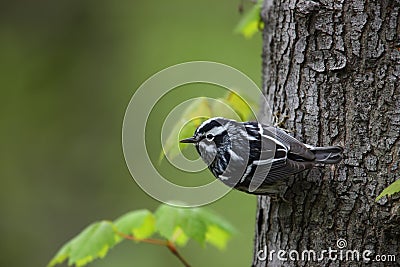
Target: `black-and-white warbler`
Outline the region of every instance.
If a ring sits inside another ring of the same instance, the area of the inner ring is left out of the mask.
[[[252,194],[279,194],[288,176],[313,168],[316,164],[334,164],[341,161],[343,149],[339,146],[316,147],[302,143],[279,128],[263,125],[257,122],[239,122],[219,117],[208,119],[199,126],[192,137],[179,141],[183,143],[194,143],[199,154],[215,177],[230,187]]]

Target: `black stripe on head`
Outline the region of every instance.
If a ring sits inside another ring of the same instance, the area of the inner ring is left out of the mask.
[[[211,120],[206,123],[205,123],[198,128],[196,132],[199,133],[205,133],[214,128],[214,127],[218,127],[223,125],[222,124],[215,120]]]

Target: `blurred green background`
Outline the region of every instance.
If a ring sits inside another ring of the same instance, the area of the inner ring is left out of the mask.
[[[224,0],[185,1],[181,0],[159,1],[56,1],[40,0],[36,1],[9,1],[1,4],[0,13],[1,96],[0,167],[1,177],[0,196],[1,266],[45,266],[60,246],[92,222],[101,219],[113,219],[130,210],[142,208],[153,210],[160,204],[140,190],[131,177],[124,162],[121,145],[121,128],[125,109],[134,91],[150,76],[166,67],[179,63],[196,60],[208,60],[224,63],[239,69],[260,85],[261,61],[261,39],[259,34],[249,40],[233,33],[233,29],[242,16],[237,12],[240,1]],[[251,262],[255,219],[256,197],[238,192],[233,192],[209,206],[236,226],[240,231],[222,252],[210,246],[203,248],[193,241],[180,251],[193,266],[249,266]],[[88,266],[180,266],[178,261],[166,248],[127,242],[114,248],[104,260],[96,260]],[[159,118],[165,117],[168,112],[166,104],[159,107]],[[151,152],[158,156],[160,148],[154,145]],[[149,125],[156,128],[161,122],[155,121]],[[211,180],[211,173],[205,172],[206,179]]]

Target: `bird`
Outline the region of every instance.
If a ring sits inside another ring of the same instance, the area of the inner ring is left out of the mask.
[[[194,144],[197,151],[202,159],[207,165],[212,174],[219,180],[229,187],[251,194],[260,195],[280,195],[287,182],[288,177],[321,165],[339,163],[343,157],[343,148],[339,146],[333,146],[317,147],[300,142],[280,128],[263,124],[256,121],[241,122],[221,117],[214,117],[206,120],[199,125],[195,131],[193,136],[179,141],[183,143]]]

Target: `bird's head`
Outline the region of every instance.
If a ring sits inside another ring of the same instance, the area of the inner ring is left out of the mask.
[[[191,143],[195,144],[197,150],[200,155],[203,159],[207,165],[210,165],[214,160],[217,155],[223,153],[231,147],[231,144],[227,128],[229,120],[222,118],[212,118],[203,122],[196,130],[192,137],[180,140],[181,143]]]

